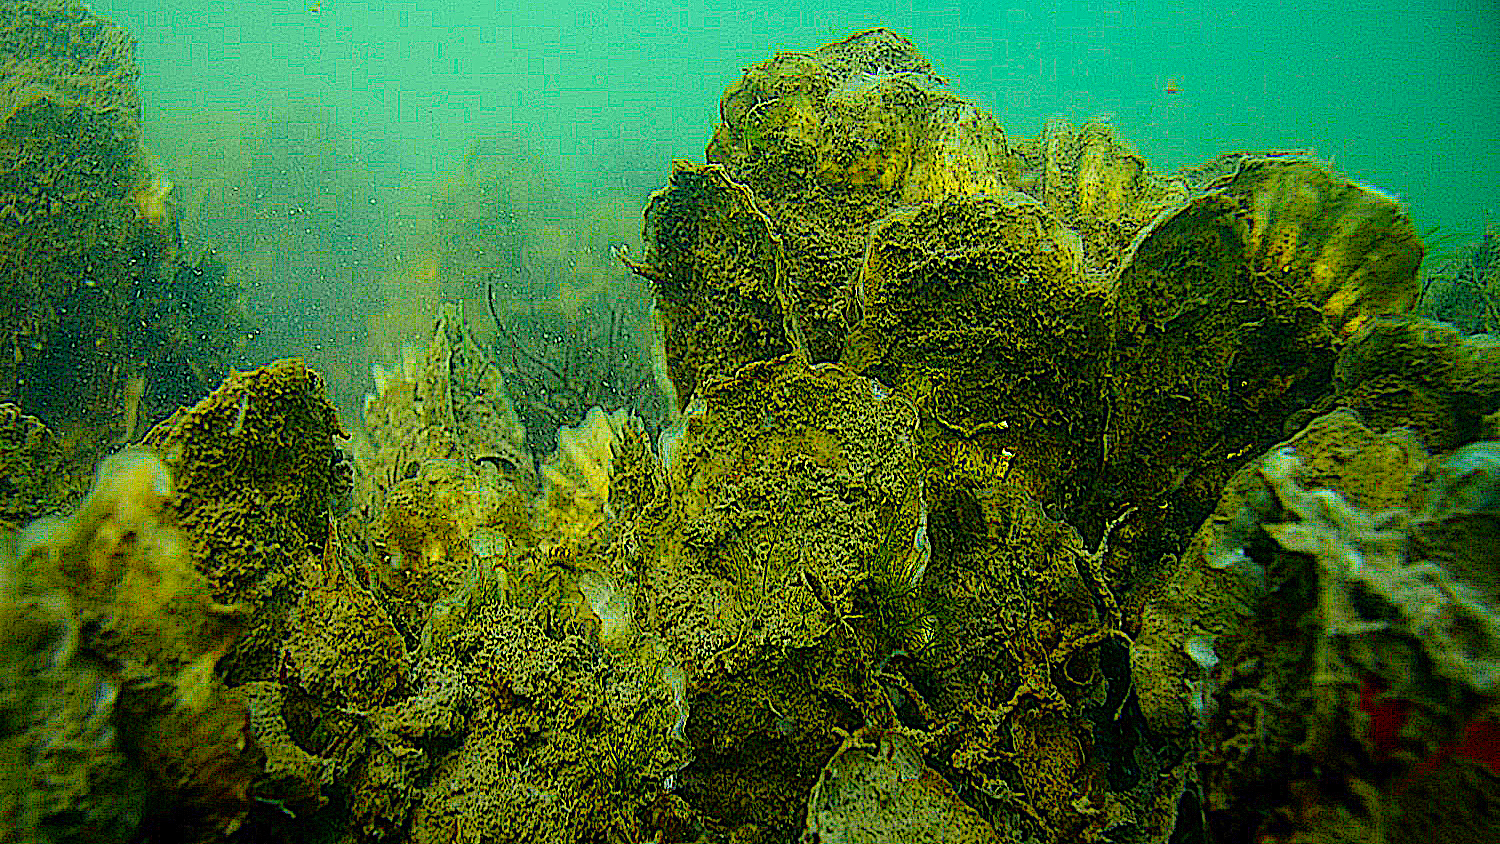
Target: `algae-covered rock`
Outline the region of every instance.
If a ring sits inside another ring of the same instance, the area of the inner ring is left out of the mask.
[[[1303,155],[1235,153],[1172,177],[1156,173],[1104,124],[1049,124],[1039,138],[1010,141],[987,113],[955,95],[908,41],[875,29],[809,53],[779,53],[727,89],[706,165],[680,164],[646,210],[646,256],[626,263],[654,284],[682,417],[652,446],[638,424],[600,411],[558,434],[558,451],[538,467],[500,373],[453,307],[442,309],[427,347],[376,373],[352,468],[319,378],[294,361],[240,374],[148,435],[160,458],[137,452],[111,464],[77,515],[37,527],[0,577],[5,630],[0,752],[49,785],[1,789],[0,820],[23,834],[50,824],[64,841],[124,839],[150,794],[190,807],[180,836],[323,842],[878,841],[1452,841],[1497,838],[1482,809],[1496,801],[1500,643],[1494,549],[1500,541],[1500,405],[1494,344],[1408,319],[1421,249],[1399,203]],[[58,269],[134,242],[158,269],[166,264],[167,183],[133,170],[100,195],[99,246],[33,265]],[[66,100],[87,87],[26,96],[0,115],[0,154],[60,150],[60,119],[79,119],[74,161],[129,126]],[[41,488],[56,442],[20,413],[0,417],[0,458],[18,467],[2,516],[17,521],[56,500],[59,487]],[[142,419],[152,368],[132,363],[97,394]],[[68,5],[15,4],[32,19],[95,26]],[[135,228],[109,216],[126,197]],[[12,254],[0,272],[32,272]]]
[[[1289,415],[1323,397],[1338,346],[1376,315],[1402,312],[1413,303],[1420,244],[1398,203],[1305,157],[1270,154],[1227,156],[1213,178],[1157,176],[1103,124],[1050,124],[1040,138],[1010,144],[988,116],[947,91],[911,44],[887,31],[873,30],[810,53],[785,53],[752,68],[726,92],[708,166],[682,165],[646,211],[646,258],[631,266],[654,283],[665,325],[667,366],[683,405],[700,385],[750,361],[795,351],[814,361],[839,360],[916,400],[933,457],[981,486],[1005,477],[1024,484],[1050,507],[1066,509],[1173,493],[1200,519],[1236,464],[1275,440]],[[919,178],[918,160],[937,162],[943,178]],[[1092,535],[1105,519],[1095,513],[1083,519]]]
[[[926,735],[920,753],[1005,839],[1162,841],[1174,834],[1193,769],[1166,723],[1130,714],[1184,693],[1182,672],[1220,657],[1205,637],[1132,653],[1162,655],[1163,681],[1129,671],[1125,645],[1152,620],[1148,607],[1177,570],[1189,537],[1237,470],[1309,419],[1368,388],[1335,384],[1335,361],[1380,321],[1413,305],[1421,247],[1399,203],[1304,155],[1236,153],[1173,177],[1156,174],[1105,125],[1050,124],[1039,138],[1009,142],[988,116],[949,93],[909,42],[877,29],[809,53],[785,53],[752,68],[726,92],[707,166],[681,165],[646,213],[647,256],[632,267],[654,282],[666,326],[666,360],[692,427],[709,397],[768,371],[766,360],[836,361],[913,403],[915,462],[934,539],[927,574],[897,597],[855,590],[856,614],[839,613],[852,647],[828,638],[814,676],[794,662],[743,664],[758,693],[704,671],[673,616],[691,618],[695,638],[726,640],[698,595],[737,596],[715,568],[662,594],[661,573],[726,557],[736,537],[755,536],[765,509],[711,496],[725,485],[676,478],[671,431],[663,441],[664,477],[629,468],[635,521],[620,536],[634,546],[644,623],[712,694],[690,694],[689,736],[698,758],[682,775],[688,803],[748,838],[768,834],[759,817],[733,807],[722,794],[748,782],[766,805],[785,798],[735,754],[704,740],[762,748],[753,716],[734,710],[736,700],[763,700],[781,726],[802,722],[807,682],[872,722],[891,718]],[[660,530],[700,494],[717,503],[692,531],[666,543]],[[1468,401],[1466,420],[1494,412],[1482,401]],[[748,642],[785,620],[776,618],[744,632]],[[779,768],[783,781],[806,777],[803,765]],[[821,535],[775,520],[763,523],[823,540]],[[716,448],[745,453],[744,436]],[[644,490],[673,503],[639,504]],[[1215,600],[1240,594],[1216,582]],[[828,753],[826,735],[805,749]]]
[[[808,826],[801,840],[806,844],[916,844],[947,842],[958,844],[983,844],[1002,840],[978,812],[961,800],[947,782],[924,763],[920,750],[900,734],[860,735],[849,738],[828,763],[808,799]]]
[[[498,585],[505,572],[493,571],[468,580],[436,603],[418,645],[406,648],[370,589],[348,580],[314,587],[322,596],[304,600],[299,637],[288,649],[288,671],[275,683],[252,683],[257,738],[268,746],[265,793],[296,816],[263,815],[254,832],[338,841],[379,839],[407,841],[585,842],[603,840],[642,840],[681,811],[672,810],[671,777],[689,758],[681,727],[686,719],[681,687],[658,662],[622,659],[603,645],[593,625],[555,622]]]
[[[0,661],[0,767],[0,837],[16,841],[96,842],[137,840],[147,834],[183,841],[211,841],[233,829],[248,809],[259,756],[248,740],[245,700],[219,683],[214,670],[241,627],[241,610],[214,601],[167,506],[175,491],[168,470],[154,454],[136,449],[114,455],[101,463],[93,488],[73,514],[34,521],[19,536],[4,536],[0,556],[0,628],[6,632]]]
[[[671,776],[688,758],[681,732],[680,703],[657,667],[613,660],[580,628],[549,633],[525,611],[492,602],[469,611],[446,644],[419,668],[428,678],[427,694],[442,693],[444,702],[465,720],[453,750],[440,756],[416,806],[408,841],[574,842],[643,840],[657,824],[650,809],[666,800]]]
[[[249,372],[232,374],[223,385],[190,409],[181,410],[149,432],[145,442],[159,453],[177,481],[179,493],[171,502],[172,512],[188,535],[193,559],[208,578],[216,600],[246,605],[250,609],[249,626],[237,643],[225,671],[232,683],[275,677],[298,596],[295,583],[308,558],[323,559],[331,538],[331,511],[350,493],[349,461],[334,439],[344,436],[318,376],[297,360],[286,360]]]
[[[898,206],[947,196],[992,193],[1009,186],[1012,161],[1004,135],[989,114],[944,89],[945,83],[910,43],[890,31],[877,28],[809,53],[783,53],[753,67],[723,94],[720,125],[707,152],[708,166],[680,165],[669,187],[655,195],[646,213],[644,259],[631,267],[653,282],[664,322],[669,374],[684,407],[699,384],[750,360],[767,359],[797,349],[816,362],[838,360],[850,323],[847,301],[871,224]]]
[[[1081,496],[1081,474],[1096,472],[1103,426],[1101,332],[1105,288],[1084,275],[1081,241],[1041,204],[1018,192],[998,196],[954,197],[893,212],[873,228],[855,289],[864,318],[849,336],[844,364],[909,396],[922,412],[923,434],[937,464],[981,487],[1009,476],[1044,501],[1072,500]]]
[[[69,486],[63,472],[64,457],[62,447],[53,433],[37,418],[23,414],[17,405],[0,403],[0,531],[15,531],[32,519],[61,509],[59,505]]]
[[[129,194],[147,176],[140,144],[140,100],[134,85],[139,72],[128,33],[76,4],[7,1],[0,9],[0,180],[0,281],[7,294],[0,301],[0,321],[4,326],[0,371],[0,394],[53,424],[110,418],[119,405],[125,385],[119,373],[110,371],[126,326],[118,322],[132,274],[130,241],[137,225],[137,210]],[[94,318],[115,330],[100,335]],[[65,370],[73,383],[59,387]]]
[[[687,761],[682,674],[635,643],[629,596],[610,579],[581,568],[580,536],[532,511],[547,511],[549,498],[528,499],[530,459],[499,460],[501,449],[519,450],[520,431],[498,382],[453,309],[444,309],[425,355],[411,355],[398,372],[379,372],[378,394],[369,400],[359,468],[360,491],[349,507],[343,481],[325,489],[322,544],[301,543],[296,558],[270,557],[259,621],[281,636],[261,674],[260,652],[227,664],[250,702],[250,727],[266,758],[253,792],[263,809],[247,819],[242,833],[256,840],[577,842],[645,839],[663,827],[681,828],[691,817],[669,793],[670,776]],[[237,405],[250,446],[261,442],[261,425],[344,467],[328,436],[337,430],[312,377],[298,365],[278,365],[242,384],[248,397]],[[613,429],[601,415],[602,430],[567,431],[562,441],[576,460],[547,463],[557,482],[577,480],[576,495],[608,495]],[[254,414],[260,391],[300,374],[304,393]],[[229,400],[215,396],[178,423],[179,430],[213,430],[212,419]],[[239,478],[231,487],[276,482],[274,453],[262,458],[267,477]],[[330,479],[304,464],[306,484]],[[603,501],[587,520],[597,529]],[[180,449],[181,434],[162,437]]]
[[[662,481],[656,498],[639,507],[636,523],[622,530],[622,569],[634,583],[639,623],[685,673],[693,763],[678,776],[679,794],[716,825],[738,830],[739,841],[781,841],[802,828],[803,802],[824,762],[840,742],[835,727],[854,728],[853,712],[887,713],[886,692],[869,677],[877,645],[861,631],[896,625],[860,620],[921,580],[928,556],[920,469],[916,462],[915,413],[909,402],[832,364],[812,365],[790,356],[748,366],[702,389],[681,422],[661,435]]]
[[[529,530],[524,494],[534,469],[519,445],[522,433],[492,364],[470,337],[455,308],[441,312],[425,354],[410,354],[395,372],[377,368],[377,393],[367,400],[356,480],[346,456],[331,444],[337,425],[315,379],[298,364],[261,376],[269,384],[298,375],[319,393],[274,404],[257,416],[254,390],[238,401],[241,431],[298,431],[304,457],[298,465],[306,493],[322,488],[321,510],[307,513],[308,521],[261,526],[293,537],[294,553],[262,553],[266,573],[254,591],[269,598],[261,617],[278,632],[275,647],[254,656],[258,670],[240,672],[255,700],[254,732],[266,747],[267,763],[259,793],[292,812],[357,837],[405,834],[419,799],[418,785],[436,762],[418,742],[462,736],[462,717],[442,713],[441,693],[417,664],[430,647],[445,645],[451,612],[467,607],[476,573],[491,570]],[[277,474],[269,472],[236,482],[254,495],[260,482],[272,485],[261,497],[295,495]],[[258,818],[257,830],[281,830],[288,820],[273,816]]]

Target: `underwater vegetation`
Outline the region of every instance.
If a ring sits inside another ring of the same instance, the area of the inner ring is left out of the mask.
[[[1230,844],[1500,840],[1500,785],[1500,342],[1416,315],[1423,244],[1398,203],[1301,152],[1235,152],[1177,174],[1157,174],[1106,125],[1050,123],[1037,138],[1011,139],[986,111],[952,93],[912,43],[874,29],[809,52],[779,52],[726,89],[706,163],[678,163],[644,210],[643,251],[622,261],[652,287],[661,334],[657,357],[611,322],[610,342],[640,351],[543,352],[512,333],[513,301],[488,302],[499,336],[460,303],[441,303],[423,344],[376,368],[360,415],[340,420],[321,377],[297,359],[231,374],[101,464],[87,496],[77,489],[77,456],[23,403],[0,406],[0,622],[0,761],[21,774],[0,784],[0,838],[28,841],[556,842],[745,844],[938,842]],[[98,29],[81,7],[37,3],[28,27]],[[652,421],[635,402],[648,374],[670,381],[673,406]],[[1482,277],[1488,239],[1461,272]]]
[[[1442,262],[1425,274],[1421,313],[1453,325],[1468,334],[1483,333],[1500,334],[1500,232],[1487,229],[1480,243],[1458,249],[1454,256]]]
[[[613,250],[625,237],[633,237],[628,221],[639,209],[608,196],[581,196],[568,202],[569,189],[537,165],[538,153],[512,138],[491,137],[473,140],[460,173],[440,184],[431,197],[433,219],[418,227],[403,247],[412,276],[391,290],[388,311],[371,320],[371,346],[378,360],[391,358],[393,328],[402,327],[402,340],[426,333],[434,301],[456,301],[478,323],[472,326],[476,339],[492,355],[510,389],[511,400],[526,431],[526,449],[537,456],[549,452],[561,427],[580,424],[591,408],[632,411],[653,435],[667,424],[669,404],[652,343],[653,326],[649,290],[613,257]],[[416,283],[426,295],[411,295]]]
[[[487,283],[487,303],[497,331],[493,351],[526,432],[526,445],[533,455],[545,453],[561,428],[580,423],[592,408],[630,412],[654,435],[664,428],[669,418],[669,403],[660,386],[651,353],[637,340],[641,326],[630,313],[610,306],[607,317],[597,320],[588,312],[573,316],[530,313],[523,328],[507,324],[520,319],[496,309],[493,279]],[[598,321],[603,325],[592,334]]]

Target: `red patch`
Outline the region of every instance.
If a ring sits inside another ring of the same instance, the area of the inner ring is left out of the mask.
[[[1456,756],[1483,765],[1492,773],[1500,773],[1500,724],[1487,720],[1477,720],[1466,725],[1464,737],[1454,752]]]
[[[1411,702],[1397,698],[1382,698],[1389,686],[1378,678],[1367,677],[1360,690],[1359,707],[1369,718],[1367,738],[1376,756],[1382,759],[1390,758],[1399,747],[1401,731],[1407,723],[1412,706]],[[1492,773],[1500,774],[1500,723],[1485,719],[1467,721],[1460,739],[1440,747],[1432,754],[1413,765],[1404,779],[1408,781],[1425,776],[1435,770],[1447,759],[1456,757],[1482,765]]]
[[[1367,678],[1360,691],[1359,707],[1369,718],[1369,732],[1367,737],[1377,756],[1381,758],[1388,758],[1398,749],[1400,732],[1408,720],[1411,704],[1407,701],[1396,699],[1378,699],[1388,690],[1388,686],[1377,678]]]

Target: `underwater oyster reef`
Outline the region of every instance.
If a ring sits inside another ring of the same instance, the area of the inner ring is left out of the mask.
[[[360,419],[339,419],[317,374],[295,359],[236,374],[105,461],[82,499],[68,449],[19,402],[0,408],[6,540],[1,548],[0,759],[17,775],[0,784],[0,838],[27,841],[573,842],[752,844],[856,842],[1388,842],[1500,840],[1500,572],[1500,342],[1415,316],[1423,245],[1396,201],[1304,154],[1238,152],[1177,174],[1156,173],[1106,126],[1051,123],[1038,138],[1010,139],[987,112],[954,94],[910,42],[875,29],[810,52],[777,53],[727,89],[705,164],[680,163],[644,210],[643,252],[624,261],[653,287],[676,416],[654,440],[629,413],[594,410],[539,454],[512,384],[456,305],[442,306],[425,347],[375,371]]]

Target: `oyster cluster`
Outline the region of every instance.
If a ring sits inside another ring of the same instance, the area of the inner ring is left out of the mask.
[[[442,308],[426,347],[383,369],[348,444],[318,377],[294,360],[242,374],[150,431],[146,451],[117,458],[75,516],[5,558],[1,613],[24,622],[34,647],[5,650],[7,677],[24,677],[38,649],[87,654],[84,670],[40,674],[0,703],[23,732],[0,735],[12,756],[64,721],[69,742],[92,742],[107,775],[192,799],[194,838],[347,842],[1167,842],[1492,840],[1500,836],[1485,808],[1500,798],[1500,572],[1500,343],[1412,316],[1423,247],[1399,203],[1303,153],[1235,153],[1177,174],[1157,174],[1104,125],[1050,124],[1038,138],[1010,139],[988,113],[954,94],[907,40],[875,29],[808,53],[779,53],[727,89],[706,164],[679,164],[645,209],[644,254],[626,263],[653,285],[677,416],[653,443],[637,420],[600,410],[559,433],[554,455],[532,455],[508,385],[454,306]],[[138,806],[92,802],[95,813],[42,812],[8,790],[0,820],[24,833],[129,816]],[[57,459],[45,429],[12,412],[0,417],[4,465]],[[78,703],[140,675],[161,690],[127,718]],[[103,635],[67,645],[95,616],[147,632],[139,653]],[[139,601],[117,581],[122,571],[156,576],[162,597]],[[196,761],[221,777],[157,782]],[[8,496],[6,519],[50,494]],[[169,605],[183,642],[159,645]]]

